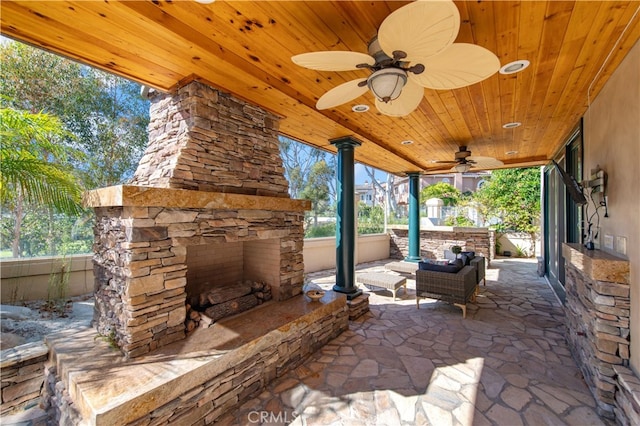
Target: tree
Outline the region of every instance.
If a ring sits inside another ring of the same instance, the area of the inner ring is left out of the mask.
[[[138,95],[140,85],[92,68],[87,67],[53,54],[16,42],[10,42],[0,46],[2,65],[0,72],[0,91],[6,97],[2,100],[7,106],[33,113],[43,112],[58,116],[70,136],[60,141],[86,153],[85,159],[75,162],[75,167],[82,172],[86,187],[93,188],[122,183],[131,176],[147,143],[147,132],[149,103]]]
[[[369,166],[364,166],[365,171],[371,180],[374,188],[374,206],[376,199],[375,192],[379,191],[383,194],[385,201],[385,205],[387,199],[389,204],[387,212],[394,211],[396,210],[397,206],[394,189],[395,188],[393,175],[386,173],[386,186],[382,186],[380,182],[376,177],[374,168]]]
[[[428,186],[422,189],[420,195],[420,200],[421,204],[432,198],[437,198],[442,199],[445,206],[456,206],[461,199],[461,195],[460,191],[451,185],[445,182],[440,182]]]
[[[285,175],[289,183],[289,192],[291,197],[296,199],[301,197],[301,193],[309,183],[311,173],[315,164],[323,159],[326,164],[330,164],[329,154],[316,148],[304,144],[283,136],[279,136],[280,148],[280,153],[285,171]],[[332,194],[336,194],[333,185],[333,179],[328,183],[330,189],[333,189]]]
[[[493,171],[487,181],[474,195],[474,200],[479,204],[478,208],[486,223],[495,222],[496,231],[500,233],[511,231],[529,233],[533,245],[539,232],[540,202],[540,168],[522,168],[520,169],[502,169]]]
[[[324,160],[321,160],[312,165],[305,187],[300,193],[300,197],[311,200],[312,204],[312,208],[311,213],[313,217],[313,223],[316,227],[318,220],[318,215],[325,211],[329,208],[330,200],[330,191],[329,182],[333,180],[334,170],[330,168]]]
[[[58,119],[46,114],[33,114],[8,108],[0,108],[0,137],[2,141],[0,148],[0,202],[13,213],[12,252],[13,257],[20,257],[20,239],[26,204],[42,205],[63,213],[76,214],[81,211],[80,201],[82,188],[68,161],[71,157],[81,158],[79,151],[67,149],[64,145],[57,143],[63,138],[69,136]]]
[[[42,112],[58,118],[64,131],[56,140],[56,147],[65,150],[65,154],[57,156],[54,162],[59,165],[63,157],[66,167],[73,168],[80,185],[90,189],[124,182],[132,175],[147,142],[148,102],[139,96],[139,85],[109,74],[87,67],[53,54],[16,42],[0,44],[0,91],[3,95],[1,101],[2,107],[37,114]],[[4,206],[3,227],[3,236],[7,235],[6,221],[14,224],[19,221],[22,236],[30,239],[22,245],[38,249],[24,251],[41,254],[54,254],[53,248],[62,245],[67,248],[78,249],[89,246],[89,242],[74,240],[70,235],[91,237],[92,211],[85,210],[70,217],[60,217],[58,211],[42,207],[38,204],[26,203],[24,212],[32,215],[25,220],[6,214],[15,211]],[[41,157],[54,161],[53,154],[44,152]],[[42,244],[36,239],[46,240],[49,244]],[[73,153],[82,152],[85,156],[79,156]],[[49,246],[48,252],[40,248]],[[32,227],[26,231],[25,226]]]

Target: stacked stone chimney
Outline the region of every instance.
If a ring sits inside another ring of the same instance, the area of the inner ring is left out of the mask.
[[[310,208],[309,201],[290,200],[279,151],[278,138],[278,118],[267,111],[197,82],[192,82],[170,94],[155,93],[151,99],[149,144],[130,185],[105,188],[87,193],[86,201],[96,212],[94,271],[96,279],[96,311],[93,319],[99,332],[113,339],[128,357],[141,355],[185,337],[185,329],[189,246],[212,246],[212,264],[220,264],[221,244],[233,243],[234,253],[242,253],[237,244],[252,243],[243,261],[258,265],[250,268],[253,280],[263,281],[271,287],[274,300],[284,300],[301,293],[303,281],[303,211]],[[268,255],[260,255],[260,247],[267,247]],[[207,249],[201,247],[197,252],[206,254]],[[212,279],[222,274],[211,272]],[[262,267],[268,261],[270,266]]]

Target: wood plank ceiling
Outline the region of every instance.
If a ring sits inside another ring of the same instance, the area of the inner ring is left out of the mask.
[[[475,156],[495,157],[510,167],[545,164],[561,147],[608,78],[640,36],[640,1],[456,1],[462,22],[456,42],[476,43],[496,53],[502,66],[514,60],[528,59],[532,64],[520,73],[509,75],[496,74],[482,82],[462,89],[439,91],[427,89],[418,109],[404,118],[393,118],[377,113],[370,93],[331,110],[317,111],[314,104],[322,94],[341,83],[368,75],[369,71],[317,72],[292,64],[291,55],[321,50],[348,50],[366,53],[366,46],[385,17],[408,2],[394,1],[218,1],[209,5],[191,1],[31,1],[3,0],[0,4],[1,34],[50,50],[167,92],[195,78],[282,115],[281,134],[334,152],[328,140],[352,134],[364,143],[356,151],[356,160],[398,175],[408,172],[434,173],[452,167],[435,164],[431,160],[451,160],[460,145],[467,145]],[[354,113],[351,108],[358,103],[372,107],[367,113]],[[502,124],[517,121],[523,126],[504,130]],[[400,144],[407,139],[414,142],[408,145]]]

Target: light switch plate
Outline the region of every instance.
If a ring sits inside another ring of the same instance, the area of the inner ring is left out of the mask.
[[[604,239],[604,247],[607,249],[613,250],[614,246],[614,239],[613,235],[605,234]]]
[[[626,244],[627,240],[626,237],[621,236],[617,236],[616,239],[616,251],[621,254],[626,255]]]

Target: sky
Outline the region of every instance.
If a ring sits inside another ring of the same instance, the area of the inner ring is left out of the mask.
[[[367,181],[371,180],[365,170],[365,166],[356,162],[355,167],[355,184],[360,185]],[[385,182],[387,177],[387,173],[374,168],[374,174],[376,178],[379,182]]]

